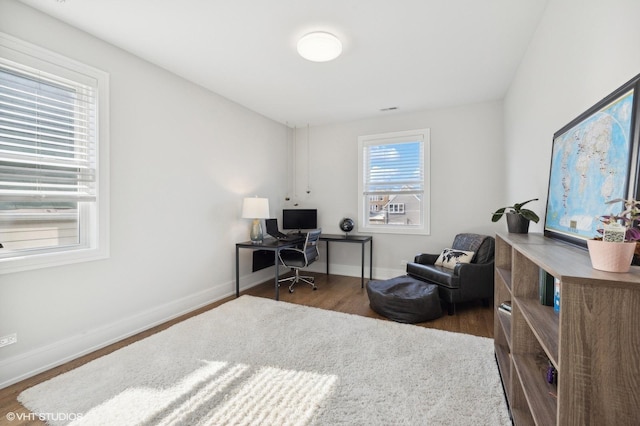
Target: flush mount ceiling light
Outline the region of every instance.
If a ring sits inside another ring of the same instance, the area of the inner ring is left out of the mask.
[[[342,44],[338,38],[332,34],[325,32],[312,32],[302,37],[297,44],[297,51],[302,57],[310,61],[319,62],[323,62],[330,61],[338,57],[342,51]]]

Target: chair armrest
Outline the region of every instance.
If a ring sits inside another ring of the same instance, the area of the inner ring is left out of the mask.
[[[459,285],[459,294],[460,300],[467,300],[479,298],[484,299],[493,297],[494,291],[494,261],[488,263],[478,264],[462,264],[456,265],[455,271],[458,275]]]
[[[487,281],[491,281],[491,285],[493,285],[494,263],[493,261],[491,262],[482,264],[468,263],[460,263],[455,266],[454,270],[454,274],[460,277],[461,281],[464,281],[468,279]]]
[[[415,256],[414,262],[417,263],[425,265],[434,265],[439,256],[439,254],[434,254],[422,253]]]

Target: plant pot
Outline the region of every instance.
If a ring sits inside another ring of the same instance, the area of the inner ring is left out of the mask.
[[[524,217],[519,214],[515,213],[506,213],[507,224],[508,232],[511,233],[517,233],[524,234],[528,233],[528,230],[530,221]]]
[[[635,250],[637,245],[635,241],[629,242],[607,242],[599,240],[588,240],[587,243],[592,266],[595,269],[610,272],[623,273],[629,271]]]

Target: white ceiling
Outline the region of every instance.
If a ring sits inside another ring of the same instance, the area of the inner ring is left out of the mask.
[[[297,126],[325,124],[398,113],[502,99],[536,29],[548,0],[186,0],[22,0],[21,1],[279,122]],[[295,52],[298,38],[313,30],[329,31],[343,41],[344,53],[334,62],[316,63],[304,60]],[[379,112],[388,107],[398,107],[397,111]]]

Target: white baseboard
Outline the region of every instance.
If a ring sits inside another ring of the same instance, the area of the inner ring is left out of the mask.
[[[94,329],[85,331],[58,341],[0,361],[0,389],[65,363],[168,321],[206,305],[235,294],[235,282],[226,282],[202,291],[141,312]],[[241,279],[241,282],[251,279],[249,283],[242,286],[241,290],[251,287],[264,281],[264,274],[257,273]]]

